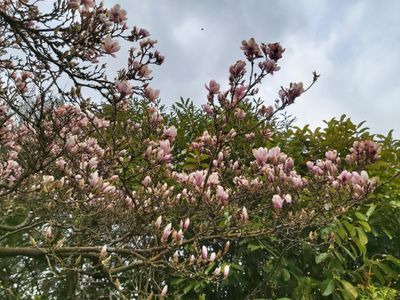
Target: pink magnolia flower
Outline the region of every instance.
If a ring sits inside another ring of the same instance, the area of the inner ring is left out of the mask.
[[[92,188],[94,188],[98,186],[99,182],[100,181],[99,176],[97,171],[96,171],[90,175],[89,179],[89,183]]]
[[[131,85],[126,81],[121,81],[123,82],[117,81],[116,83],[116,87],[117,91],[121,94],[122,97],[129,96],[129,95],[133,94],[133,89]]]
[[[94,0],[83,0],[81,1],[82,3],[85,7],[86,8],[91,8],[95,7],[95,3]]]
[[[278,61],[281,57],[282,59],[282,55],[285,50],[279,43],[271,43],[267,45],[263,44],[261,47],[265,55],[268,55],[271,60]]]
[[[292,202],[292,198],[290,194],[286,194],[284,197],[284,201],[288,204],[291,204]]]
[[[265,117],[268,118],[272,116],[274,112],[274,108],[270,105],[267,107],[264,105],[263,104],[259,111],[260,114]]]
[[[208,104],[205,104],[202,106],[205,113],[210,116],[213,114],[214,110],[211,106],[211,105],[207,103]]]
[[[289,103],[293,103],[295,99],[301,95],[304,92],[303,83],[301,82],[297,83],[291,83],[289,88],[288,95],[287,94]]]
[[[294,160],[292,158],[288,158],[285,162],[285,167],[287,171],[289,171],[293,169],[294,165]]]
[[[268,60],[259,63],[259,65],[260,69],[264,71],[268,74],[274,75],[273,74],[273,73],[280,70],[280,67],[276,64],[277,63],[273,60],[268,59]]]
[[[240,60],[235,63],[235,64],[230,66],[229,71],[230,74],[229,78],[230,82],[233,82],[234,80],[239,78],[243,76],[246,72],[246,67],[245,69],[246,63],[243,61]]]
[[[275,208],[277,209],[281,209],[283,205],[284,201],[279,195],[274,195],[272,199],[272,202]]]
[[[333,161],[335,160],[337,156],[337,151],[335,150],[333,151],[329,150],[331,151],[327,151],[325,154],[326,159]]]
[[[352,174],[346,170],[345,170],[336,178],[342,183],[347,183],[351,180],[352,176]]]
[[[221,267],[217,267],[214,271],[213,273],[215,276],[219,276],[221,272]]]
[[[360,174],[362,183],[365,184],[368,182],[369,178],[368,174],[364,169]]]
[[[261,49],[253,37],[248,40],[243,40],[242,42],[242,46],[240,47],[244,52],[244,53],[249,60],[253,60],[258,57],[261,57],[262,55]]]
[[[226,192],[222,186],[218,185],[217,188],[217,196],[218,200],[222,202],[222,203],[226,203],[228,198],[229,198],[229,194]]]
[[[43,178],[43,185],[47,185],[53,182],[54,182],[54,176],[48,175],[44,175]]]
[[[244,119],[246,115],[245,111],[239,108],[237,108],[234,114],[237,119],[242,120]]]
[[[236,88],[234,92],[234,99],[236,100],[240,100],[246,95],[247,91],[248,88],[246,86],[242,85],[241,85],[237,87]]]
[[[268,150],[269,149],[260,147],[261,148],[255,149],[253,149],[252,152],[255,157],[257,162],[259,165],[263,165],[268,159],[269,155],[268,154]]]
[[[126,10],[120,8],[122,7],[118,4],[117,4],[112,8],[110,10],[110,18],[109,16],[110,21],[115,22],[113,23],[121,24],[125,21],[127,20],[126,14],[127,14]]]
[[[79,9],[79,8],[81,4],[81,0],[69,0],[68,4],[68,8],[75,10]]]
[[[138,72],[139,77],[145,78],[149,78],[151,73],[152,73],[152,72],[148,66],[146,65],[142,65],[138,71]]]
[[[192,180],[195,185],[199,187],[202,187],[204,183],[205,178],[204,173],[203,171],[198,171],[191,173],[189,176]]]
[[[276,147],[271,148],[268,153],[268,158],[269,158],[274,161],[275,161],[279,158],[278,157],[282,158],[282,155],[279,154],[281,154],[280,149],[277,145]]]
[[[151,87],[147,86],[144,91],[144,94],[148,100],[152,101],[152,102],[156,100],[159,96],[160,92],[158,89],[152,89]]]
[[[112,39],[111,36],[107,36],[103,41],[102,49],[108,54],[114,57],[115,57],[115,54],[113,54],[117,52],[121,49],[120,48],[118,41]]]
[[[320,176],[324,175],[324,172],[321,167],[317,166],[313,166],[312,170],[314,174]]]
[[[88,162],[88,167],[90,168],[94,168],[98,165],[98,161],[97,157],[92,157]]]
[[[150,176],[146,176],[142,182],[142,184],[146,187],[148,187],[149,186],[151,182],[151,178]]]
[[[362,182],[360,174],[357,172],[352,172],[351,182],[355,184],[362,185]]]
[[[220,85],[214,80],[211,80],[209,84],[209,86],[205,85],[206,89],[208,90],[210,94],[218,94],[220,89]]]
[[[220,183],[219,180],[219,176],[217,172],[214,172],[209,176],[207,184],[208,183],[210,185],[218,185]]]
[[[172,158],[171,149],[169,143],[169,140],[165,140],[168,142],[168,145],[165,141],[161,141],[160,144],[160,150],[158,150],[157,155],[157,159],[160,161],[170,162]]]
[[[169,127],[169,128],[164,131],[164,135],[169,139],[173,141],[177,135],[177,131],[176,127],[172,125],[172,126]]]

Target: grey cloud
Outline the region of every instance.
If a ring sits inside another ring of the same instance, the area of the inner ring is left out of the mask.
[[[358,122],[366,119],[373,132],[386,132],[393,127],[399,135],[400,126],[396,119],[400,106],[398,99],[400,95],[400,88],[398,84],[400,61],[400,20],[397,15],[400,10],[400,2],[394,1],[377,2],[373,1],[247,1],[243,0],[231,1],[186,1],[126,0],[119,2],[128,12],[130,26],[135,25],[148,29],[159,42],[158,48],[167,57],[164,65],[154,70],[154,86],[161,89],[161,97],[165,103],[170,104],[181,96],[192,99],[199,105],[205,102],[204,84],[213,78],[225,85],[229,65],[242,57],[239,48],[241,40],[252,36],[261,42],[281,42],[287,49],[281,64],[282,70],[266,81],[261,90],[261,96],[266,100],[274,100],[280,85],[287,85],[292,81],[309,81],[313,70],[319,71],[322,75],[320,82],[309,92],[301,97],[298,103],[288,110],[298,117],[298,125],[309,123],[314,127],[322,124],[322,120],[345,113]],[[106,5],[111,6],[118,2],[105,0]],[[119,60],[121,67],[126,62]]]

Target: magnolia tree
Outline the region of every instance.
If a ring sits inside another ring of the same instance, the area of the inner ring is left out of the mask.
[[[126,11],[118,5],[108,9],[92,0],[55,1],[50,11],[40,11],[41,1],[1,0],[0,5],[0,121],[0,193],[1,205],[0,218],[1,296],[6,298],[42,296],[48,298],[97,298],[105,295],[127,299],[177,297],[183,292],[169,284],[171,278],[202,279],[216,286],[231,276],[230,251],[241,239],[266,238],[282,250],[311,238],[316,230],[331,223],[350,208],[363,202],[373,191],[376,183],[364,170],[365,166],[379,158],[380,148],[371,140],[356,142],[347,155],[333,149],[317,160],[298,165],[278,147],[264,147],[274,133],[272,123],[276,114],[295,102],[319,78],[315,72],[308,88],[297,82],[280,89],[276,101],[264,103],[257,95],[260,83],[279,70],[278,64],[285,50],[279,43],[259,44],[252,38],[240,44],[245,57],[230,66],[226,85],[222,86],[213,79],[206,85],[207,95],[201,112],[202,128],[194,137],[179,126],[179,117],[165,112],[159,101],[159,91],[150,87],[152,66],[163,64],[164,58],[155,48],[156,43],[145,29],[127,26]],[[111,78],[102,57],[126,55],[128,64]],[[128,53],[119,53],[121,43],[132,44]],[[89,90],[93,98],[84,97]],[[327,235],[324,242],[335,237]]]

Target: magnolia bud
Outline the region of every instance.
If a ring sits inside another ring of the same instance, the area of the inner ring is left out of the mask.
[[[208,257],[208,252],[207,247],[203,245],[202,248],[201,254],[202,252],[202,257],[203,259],[207,259]]]
[[[189,261],[192,265],[195,261],[195,256],[193,255],[191,255]]]
[[[241,215],[241,219],[243,223],[246,223],[248,220],[248,213],[246,207],[243,207]]]
[[[183,229],[186,230],[189,228],[190,223],[190,219],[188,218],[186,218],[184,224],[183,225]]]
[[[212,262],[216,259],[216,253],[214,252],[212,252],[210,256],[209,261]]]
[[[179,255],[178,251],[175,251],[173,255],[173,260],[176,264],[179,260]]]
[[[53,237],[52,230],[51,226],[48,226],[44,232],[44,237],[47,239],[51,239]]]
[[[230,247],[230,241],[227,241],[224,247],[224,253],[228,252]]]
[[[181,241],[183,238],[183,232],[181,228],[177,233],[176,235],[176,239],[177,241]]]
[[[103,261],[104,258],[106,258],[107,254],[107,245],[104,245],[101,250],[100,253],[100,257]]]
[[[224,270],[224,278],[227,278],[229,274],[230,270],[230,266],[229,265],[225,265]]]
[[[163,231],[162,240],[164,241],[168,240],[169,235],[171,234],[171,230],[172,224],[170,223],[166,225]]]
[[[160,215],[157,219],[155,223],[155,227],[158,229],[159,229],[162,223],[162,216]]]
[[[168,285],[165,285],[164,288],[163,288],[161,293],[160,296],[162,298],[166,296],[168,291]]]

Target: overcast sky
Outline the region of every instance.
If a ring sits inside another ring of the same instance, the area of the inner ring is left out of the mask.
[[[171,104],[180,97],[191,98],[198,106],[206,102],[205,83],[214,78],[225,88],[227,83],[227,71],[230,65],[243,57],[239,48],[241,40],[253,37],[260,42],[279,42],[287,49],[280,63],[282,69],[263,83],[260,95],[266,102],[272,103],[281,85],[286,86],[291,82],[302,81],[309,84],[314,70],[321,74],[319,82],[307,93],[297,100],[296,104],[289,108],[288,112],[296,116],[298,125],[310,124],[314,127],[322,125],[322,121],[345,113],[357,122],[365,120],[373,132],[386,133],[391,129],[395,129],[395,135],[400,136],[400,1],[320,1],[296,1],[204,0],[200,1],[150,0],[142,1],[136,0],[105,1],[108,7],[118,3],[128,11],[128,24],[146,28],[159,43],[158,48],[167,58],[161,67],[153,68],[154,81],[152,86],[161,90],[161,97],[164,103]],[[124,64],[126,58],[121,54]]]

